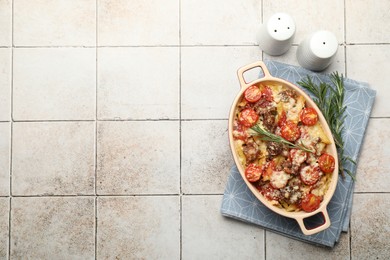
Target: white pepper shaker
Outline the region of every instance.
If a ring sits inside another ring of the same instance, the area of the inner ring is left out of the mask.
[[[301,42],[298,48],[297,53],[297,59],[300,65],[305,68],[314,71],[321,71],[327,68],[332,62],[337,52],[338,48],[338,44],[336,36],[332,32],[324,30],[320,30],[310,35]]]
[[[285,13],[276,13],[268,19],[266,23],[262,24],[257,34],[257,41],[260,48],[266,53],[272,56],[276,56],[281,55],[289,50],[291,46],[293,39],[295,35],[295,23],[291,16]]]

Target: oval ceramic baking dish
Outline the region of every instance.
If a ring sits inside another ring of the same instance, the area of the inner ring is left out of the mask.
[[[239,156],[236,149],[233,134],[233,126],[237,110],[237,106],[242,99],[245,91],[249,86],[263,84],[263,85],[272,84],[280,84],[288,89],[291,89],[295,91],[300,95],[304,97],[307,106],[315,109],[318,114],[318,120],[322,125],[324,131],[330,141],[330,145],[327,145],[326,152],[334,157],[336,162],[338,162],[337,151],[330,129],[323,115],[316,105],[308,95],[295,85],[282,79],[271,76],[271,75],[263,62],[259,61],[243,67],[238,70],[238,76],[241,88],[234,101],[231,108],[229,118],[229,137],[230,145],[235,162],[242,177],[246,184],[252,192],[263,204],[276,213],[289,218],[295,219],[298,223],[302,231],[306,235],[311,235],[327,229],[331,224],[327,210],[327,206],[335,191],[338,179],[338,163],[335,164],[335,168],[330,179],[329,186],[318,209],[311,212],[300,211],[288,212],[283,208],[272,205],[258,190],[245,176],[245,170],[243,165],[241,164]],[[263,71],[264,77],[248,83],[244,80],[244,72],[258,67]],[[308,218],[317,214],[322,214],[323,218],[323,222],[320,226],[310,229],[305,226],[304,219]]]

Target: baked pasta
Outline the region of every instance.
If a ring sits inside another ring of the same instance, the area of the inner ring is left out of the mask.
[[[271,204],[289,211],[301,211],[312,212],[318,208],[329,186],[335,167],[335,158],[326,152],[330,140],[324,131],[321,124],[318,120],[318,115],[315,109],[306,105],[305,98],[295,91],[278,83],[266,84],[251,85],[246,89],[236,108],[233,125],[233,132],[234,144],[239,160],[245,170],[245,176]]]

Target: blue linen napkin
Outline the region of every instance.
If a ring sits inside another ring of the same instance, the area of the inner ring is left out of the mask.
[[[225,190],[221,207],[221,215],[233,218],[249,223],[255,224],[282,235],[306,242],[324,246],[333,247],[338,240],[342,231],[348,231],[352,204],[352,196],[354,184],[353,180],[347,175],[345,179],[340,177],[334,194],[327,207],[331,223],[331,225],[328,229],[313,235],[307,236],[302,233],[296,221],[279,215],[270,210],[261,203],[252,193],[246,185],[241,176],[236,166],[232,166]],[[347,106],[343,137],[345,148],[345,155],[349,156],[357,162],[361,146],[372,108],[376,93],[376,91],[370,88],[368,84],[344,78],[345,92],[344,104]],[[315,83],[324,82],[331,83],[328,75],[316,73],[310,71],[303,68],[274,61],[264,61],[269,71],[272,76],[284,79],[298,86],[297,82],[310,75]],[[351,163],[347,163],[343,166],[355,174],[357,166]],[[311,219],[312,224],[322,224],[322,219]],[[311,94],[303,89],[307,94]]]

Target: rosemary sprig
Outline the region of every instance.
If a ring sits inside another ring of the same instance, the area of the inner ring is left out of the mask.
[[[302,87],[311,92],[314,96],[313,100],[321,110],[331,130],[338,153],[339,161],[339,172],[343,178],[345,177],[344,172],[351,176],[354,181],[356,177],[347,169],[343,165],[348,161],[356,165],[356,162],[351,158],[344,155],[344,143],[342,137],[342,135],[344,128],[343,124],[346,116],[344,113],[347,107],[343,105],[344,99],[344,77],[336,72],[329,75],[333,86],[323,82],[318,85],[314,84],[310,76],[297,83]]]
[[[268,142],[268,141],[272,142],[281,143],[285,145],[290,148],[294,148],[306,151],[307,152],[314,153],[314,151],[309,149],[301,143],[299,144],[295,144],[283,138],[268,131],[263,128],[258,124],[257,124],[250,129],[254,131],[253,135],[255,135],[260,136],[260,140]]]

